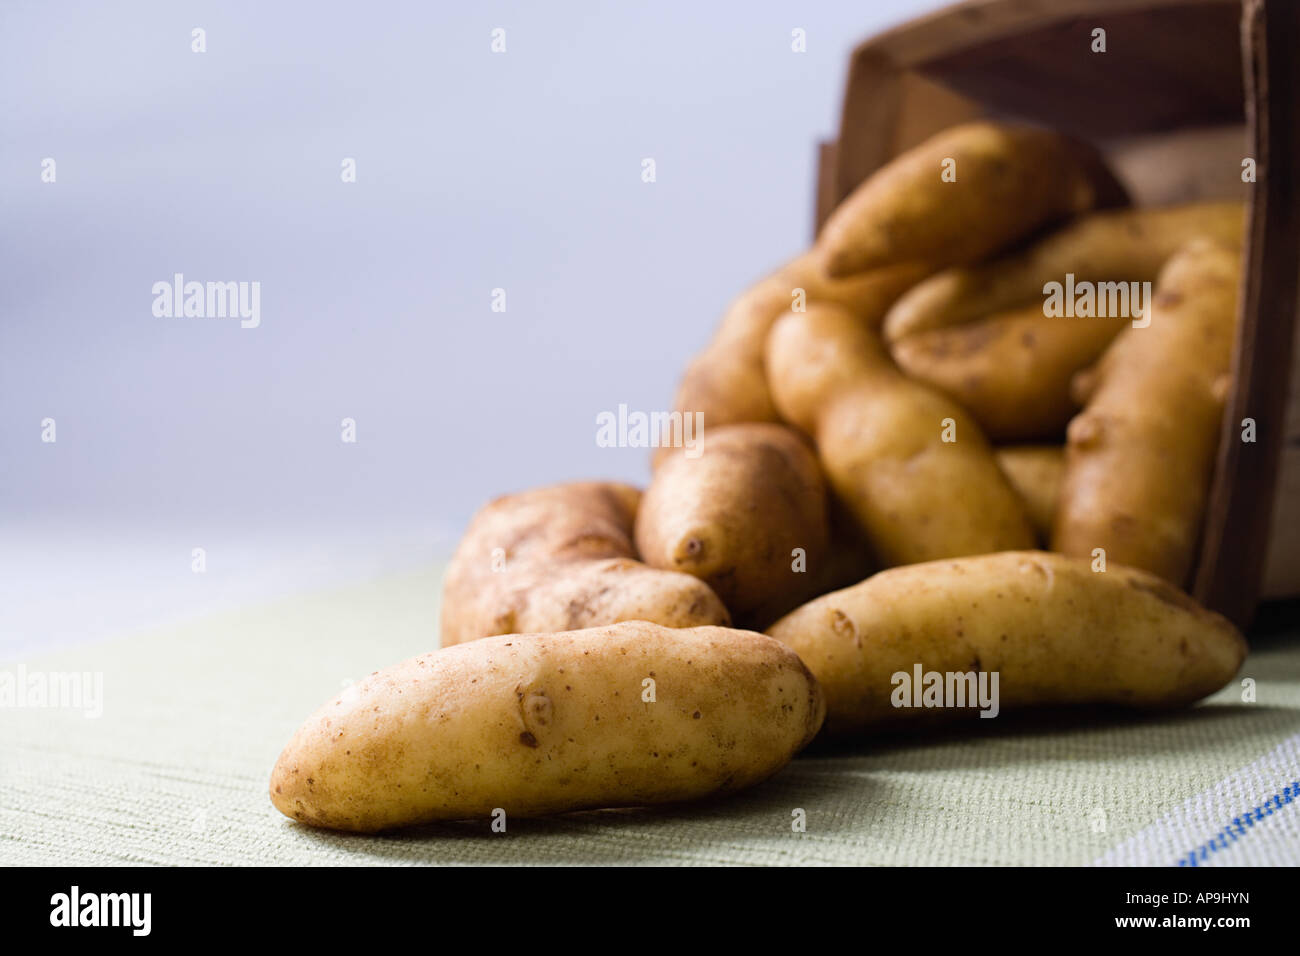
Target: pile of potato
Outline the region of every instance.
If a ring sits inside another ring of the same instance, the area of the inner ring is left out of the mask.
[[[1079,703],[1155,708],[1185,706],[1219,689],[1236,674],[1247,648],[1236,628],[1186,596],[1229,383],[1244,212],[1236,202],[1134,210],[1094,150],[1049,131],[983,122],[955,127],[889,162],[835,211],[815,247],[738,297],[684,377],[674,408],[704,415],[703,455],[662,447],[647,491],[612,482],[572,483],[498,498],[476,515],[445,576],[440,650],[378,672],[325,705],[294,735],[272,773],[271,800],[286,815],[312,825],[367,832],[414,823],[680,801],[738,790],[774,774],[820,732],[852,736],[973,716],[969,708],[900,708],[892,698],[895,674],[924,671],[997,675],[1001,709]],[[1154,282],[1146,314],[1047,316],[1044,287],[1069,275],[1077,282]]]

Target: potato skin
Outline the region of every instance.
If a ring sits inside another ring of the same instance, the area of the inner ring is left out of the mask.
[[[1239,247],[1244,229],[1244,208],[1241,202],[1207,202],[1165,207],[1110,210],[1086,214],[1023,249],[986,263],[947,269],[919,282],[895,301],[883,323],[884,337],[891,343],[928,330],[949,327],[1042,300],[1046,282],[1063,282],[1066,273],[1073,273],[1078,281],[1155,281],[1164,263],[1188,241],[1200,235]]]
[[[715,627],[672,629],[643,622],[628,623],[555,634],[501,636],[425,654],[373,674],[320,708],[293,736],[275,766],[270,783],[271,802],[285,815],[314,826],[368,832],[433,821],[488,817],[499,807],[510,817],[681,801],[732,792],[759,783],[780,769],[817,734],[825,713],[821,691],[798,657],[785,646],[760,634]],[[654,680],[655,702],[643,701],[645,679]]]
[[[879,563],[855,519],[834,494],[828,490],[829,535],[824,557],[815,564],[810,562],[808,571],[809,585],[805,596],[792,604],[788,594],[773,594],[770,599],[751,612],[743,626],[756,630],[765,629],[796,606],[813,597],[846,587],[864,580],[878,569]]]
[[[672,627],[730,624],[728,611],[707,585],[692,576],[653,569],[637,560],[631,535],[641,492],[631,486],[607,482],[577,482],[536,489],[496,499],[475,515],[449,566],[444,580],[441,613],[441,642],[444,647],[493,635],[527,632],[563,631],[629,620],[646,620]]]
[[[926,261],[940,267],[979,260],[1047,224],[1097,206],[1118,204],[1124,192],[1092,148],[1047,130],[981,121],[951,127],[885,164],[852,192],[830,216],[818,241],[830,276],[843,277],[902,261]],[[955,160],[956,181],[946,182],[941,178],[946,160]]]
[[[997,672],[1000,711],[1040,705],[1107,704],[1149,709],[1185,706],[1223,687],[1237,671],[1248,649],[1240,633],[1224,618],[1197,605],[1189,596],[1151,574],[1110,564],[1106,572],[1094,573],[1088,562],[1044,552],[1010,552],[895,568],[800,607],[767,630],[794,649],[821,683],[827,698],[826,732],[840,734],[971,718],[975,711],[952,708],[894,708],[892,675],[922,665],[925,672]]]
[[[1131,322],[1130,318],[1045,316],[1041,302],[953,327],[937,329],[903,338],[891,347],[894,359],[905,373],[950,395],[967,409],[992,441],[1027,441],[1059,437],[1079,407],[1071,395],[1072,376],[1095,362],[1118,333]]]
[[[1025,508],[996,463],[990,446],[976,423],[960,406],[930,387],[907,379],[893,366],[876,336],[841,309],[816,305],[804,313],[786,315],[777,323],[768,342],[768,369],[775,400],[784,417],[814,436],[828,483],[856,519],[880,563],[885,566],[1034,546],[1035,538]],[[944,419],[954,422],[956,442],[943,442]]]
[[[1209,490],[1230,379],[1236,323],[1240,263],[1238,250],[1209,240],[1193,240],[1166,265],[1159,280],[1148,327],[1124,329],[1090,375],[1086,408],[1069,424],[1065,472],[1051,549],[1069,555],[1090,556],[1095,548],[1105,548],[1107,560],[1147,570],[1181,587],[1189,579]]]
[[[1013,487],[1025,503],[1029,515],[1041,542],[1046,543],[1050,539],[1064,473],[1064,447],[1059,445],[1021,445],[995,448],[995,457]]]
[[[878,326],[888,308],[904,291],[930,271],[926,265],[908,263],[843,280],[827,277],[818,255],[806,253],[747,290],[730,305],[709,345],[689,363],[674,400],[674,410],[684,413],[703,412],[705,428],[745,422],[777,422],[781,419],[771,399],[764,367],[765,343],[773,323],[795,303],[796,290],[803,289],[803,304],[819,301],[841,305],[872,327]],[[655,456],[656,466],[671,455],[674,449],[659,449]]]
[[[744,626],[753,625],[756,610],[768,616],[764,624],[812,595],[814,573],[826,557],[828,530],[826,491],[816,455],[800,435],[786,426],[767,423],[749,423],[706,429],[702,454],[694,459],[674,455],[660,466],[638,509],[635,528],[636,545],[643,561],[650,567],[686,573],[705,581],[721,599],[736,621]],[[804,571],[794,571],[792,553],[797,547],[805,552]]]

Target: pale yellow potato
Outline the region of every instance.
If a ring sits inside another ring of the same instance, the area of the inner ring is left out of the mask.
[[[816,253],[805,253],[743,293],[729,306],[712,341],[690,363],[679,386],[673,406],[681,414],[702,413],[705,429],[743,422],[779,422],[779,416],[772,402],[764,369],[765,342],[773,323],[782,315],[807,304],[824,302],[842,305],[868,326],[877,327],[888,308],[899,295],[930,271],[925,265],[908,263],[839,281],[827,276]],[[653,457],[657,468],[667,457],[681,456],[680,449],[660,448]]]
[[[769,423],[746,423],[706,429],[699,458],[673,456],[660,465],[636,512],[635,543],[642,560],[653,568],[682,572],[704,580],[720,598],[741,627],[770,623],[774,616],[757,622],[752,615],[761,608],[764,615],[783,613],[813,595],[814,579],[810,571],[819,568],[826,555],[828,532],[826,489],[815,453],[801,435],[786,426]]]
[[[1235,201],[1197,203],[1165,207],[1110,210],[1085,214],[1025,248],[988,262],[950,268],[924,279],[901,296],[890,309],[883,326],[885,339],[892,343],[921,332],[956,325],[1044,300],[1044,286],[1051,281],[1064,284],[1067,273],[1075,275],[1075,282],[1154,282],[1167,259],[1189,240],[1200,235],[1239,247],[1244,227],[1244,204]]]
[[[1064,472],[1064,447],[1059,445],[999,446],[994,450],[998,463],[1025,504],[1029,515],[1041,542],[1045,543],[1050,540]]]
[[[1108,560],[1147,570],[1181,587],[1188,581],[1193,565],[1220,437],[1236,332],[1240,250],[1211,240],[1194,240],[1170,260],[1161,274],[1147,327],[1124,329],[1087,377],[1087,405],[1069,425],[1065,471],[1051,549],[1083,558],[1102,548]]]
[[[632,532],[641,492],[631,486],[608,482],[574,482],[503,496],[483,508],[473,519],[447,570],[441,605],[441,642],[444,647],[493,635],[529,632],[563,631],[642,619],[675,628],[730,623],[730,616],[721,601],[705,583],[690,575],[653,569],[636,559]]]
[[[827,481],[858,523],[879,562],[884,566],[1034,546],[1035,538],[1025,507],[996,463],[986,437],[968,413],[944,394],[905,377],[893,365],[876,336],[844,310],[816,305],[805,312],[781,318],[769,337],[767,366],[774,399],[784,418],[814,437]]]
[[[758,783],[777,772],[816,735],[825,714],[822,692],[797,656],[782,644],[760,634],[717,627],[671,629],[643,622],[553,634],[501,636],[424,654],[371,675],[325,704],[293,735],[274,768],[269,786],[272,802],[284,814],[303,823],[340,830],[375,831],[439,820],[488,819],[499,807],[508,819],[577,810],[678,802],[733,792]]]
[[[1098,206],[1113,205],[1123,200],[1123,191],[1093,148],[1045,129],[978,121],[949,128],[886,163],[848,196],[831,214],[818,240],[830,276],[843,277],[901,262],[924,261],[940,267],[980,260],[1042,227]],[[951,182],[942,178],[949,168],[956,176]]]
[[[983,708],[950,706],[961,701],[949,697],[944,707],[894,706],[910,700],[902,673],[914,684],[915,668],[944,675],[985,673],[986,702],[992,703],[993,675],[997,675],[996,709],[999,713],[1032,706],[1088,704],[1150,709],[1182,707],[1215,692],[1233,678],[1248,650],[1240,633],[1224,618],[1199,606],[1188,596],[1154,575],[1110,563],[1106,572],[1093,572],[1089,562],[1040,551],[1000,553],[892,569],[800,607],[768,629],[768,633],[789,645],[809,667],[826,692],[828,733],[841,734],[973,718]]]
[[[1093,364],[1123,327],[1131,324],[1132,318],[1099,316],[1081,317],[1045,316],[1040,302],[952,327],[935,329],[906,337],[892,344],[892,355],[903,372],[954,397],[974,418],[992,441],[1007,442],[1058,438],[1079,408],[1070,391],[1073,375]]]

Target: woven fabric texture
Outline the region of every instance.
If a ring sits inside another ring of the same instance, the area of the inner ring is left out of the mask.
[[[936,736],[881,740],[802,756],[770,782],[731,799],[665,809],[591,812],[544,820],[510,820],[505,833],[492,833],[487,821],[423,828],[399,835],[368,837],[314,831],[283,818],[267,800],[267,779],[278,752],[304,717],[350,680],[435,646],[438,568],[213,616],[165,629],[0,665],[0,672],[48,678],[70,672],[102,676],[102,714],[25,704],[0,708],[0,864],[155,864],[294,865],[369,864],[1136,864],[1300,862],[1300,783],[1300,713],[1300,634],[1255,648],[1241,675],[1255,680],[1255,702],[1245,702],[1238,682],[1188,712],[1140,718],[1090,713],[999,717]],[[806,832],[793,831],[793,813],[806,813]]]

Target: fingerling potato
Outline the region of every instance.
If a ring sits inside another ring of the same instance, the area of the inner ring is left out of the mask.
[[[1106,559],[1149,571],[1182,587],[1192,571],[1222,427],[1236,331],[1240,255],[1238,249],[1210,240],[1193,240],[1162,271],[1147,325],[1123,330],[1089,376],[1087,405],[1069,424],[1065,471],[1051,549],[1085,558],[1101,548]]]
[[[899,262],[924,261],[939,267],[980,260],[1048,224],[1101,205],[1117,204],[1124,192],[1093,148],[1051,131],[1025,126],[978,121],[951,127],[889,161],[866,180],[831,213],[818,240],[830,276],[843,277]]]
[[[826,554],[828,532],[826,491],[816,454],[799,434],[786,426],[768,423],[749,423],[707,429],[699,458],[672,457],[660,466],[638,509],[635,528],[636,545],[642,560],[653,568],[683,572],[702,579],[719,596],[737,622],[751,627],[755,611],[780,607],[781,613],[811,596],[812,569],[819,568]]]
[[[441,610],[442,647],[493,635],[527,632],[564,631],[630,620],[645,620],[676,628],[731,623],[726,607],[705,583],[688,575],[651,568],[636,559],[632,533],[641,493],[631,486],[608,482],[577,482],[545,487],[499,498],[482,509],[473,520],[451,561],[444,580]]]
[[[971,702],[971,679],[951,681],[954,691],[964,686],[964,697],[940,697],[941,705],[916,707],[912,691],[917,672],[943,675],[945,691],[949,675],[985,676],[984,691],[991,691],[984,712],[995,713],[1039,705],[1102,704],[1144,709],[1183,707],[1223,687],[1239,669],[1247,650],[1243,637],[1226,619],[1197,605],[1190,597],[1152,574],[1111,564],[1105,572],[1094,572],[1089,562],[1042,551],[1001,553],[894,568],[797,608],[766,632],[789,645],[808,666],[826,691],[828,734],[856,733],[969,718],[980,711]]]
[[[726,794],[757,784],[778,771],[817,733],[825,713],[821,690],[796,655],[784,645],[760,634],[717,627],[671,629],[644,622],[551,634],[498,636],[423,655],[374,673],[325,704],[298,729],[277,761],[270,780],[271,801],[285,815],[312,826],[367,832],[441,820],[488,819],[499,809],[507,819],[584,809],[641,806]]]

